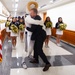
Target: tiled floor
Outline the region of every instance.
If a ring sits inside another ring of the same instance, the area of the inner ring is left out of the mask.
[[[44,47],[44,52],[47,56],[51,56],[64,55],[72,55],[72,53],[68,51],[67,50],[57,46],[57,45],[50,41],[49,46],[51,47],[48,49]],[[21,43],[21,41],[17,41],[17,50],[13,50],[12,53],[12,57],[22,57],[25,49],[24,47],[24,43]],[[21,40],[19,38],[16,39]]]
[[[25,52],[25,47],[24,49],[25,44],[23,43],[21,43],[19,36],[17,39],[17,45],[16,50],[12,50],[12,45],[10,42],[9,44],[6,38],[4,45],[3,46],[3,60],[2,65],[0,62],[0,75],[75,75],[75,70],[74,72],[75,68],[75,53],[74,55],[75,51],[75,48],[72,47],[64,43],[60,43],[62,44],[62,47],[58,47],[54,42],[56,41],[53,39],[52,38],[49,44],[50,48],[47,48],[43,47],[44,51],[44,52],[46,55],[48,59],[52,66],[49,70],[50,71],[48,71],[44,73],[42,70],[45,64],[43,62],[39,57],[39,62],[40,60],[39,64],[32,64],[28,61],[32,60],[27,57],[25,60],[26,60],[26,64],[28,68],[29,69],[23,69],[21,65],[22,61],[22,57],[24,56]],[[71,50],[72,48],[72,52]]]
[[[26,70],[21,68],[17,69],[11,69],[11,74],[9,75],[75,75],[75,66],[74,65],[72,66],[66,66],[56,67],[52,67],[48,70],[50,71],[44,72],[43,72],[41,67],[39,68],[29,68]]]

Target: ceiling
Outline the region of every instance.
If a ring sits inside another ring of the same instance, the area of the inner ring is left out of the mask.
[[[29,1],[32,1],[30,0],[19,0],[18,4],[18,8],[17,12],[20,13],[25,13],[26,11],[26,6]],[[1,0],[1,1],[5,6],[8,10],[10,12],[14,12],[13,4],[15,4],[15,0]],[[38,2],[39,6],[40,7],[44,5],[49,3],[50,0],[45,1],[47,0],[35,0]]]
[[[26,6],[29,1],[32,1],[30,0],[19,0],[18,4],[17,2],[14,1],[16,0],[0,0],[10,13],[14,13],[15,12],[14,5],[16,2],[18,5],[18,7],[16,12],[19,14],[22,14],[26,12]],[[39,11],[46,9],[44,10],[48,9],[47,8],[56,6],[56,4],[59,5],[63,5],[61,3],[65,4],[66,3],[70,2],[75,1],[75,0],[34,0],[38,2],[39,6]]]

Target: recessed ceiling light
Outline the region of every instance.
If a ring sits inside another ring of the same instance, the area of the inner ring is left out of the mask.
[[[15,0],[15,2],[19,2],[19,0]]]
[[[17,11],[17,9],[14,10]]]
[[[16,3],[15,6],[15,8],[18,8],[18,3]]]
[[[53,3],[54,1],[55,0],[50,0],[50,3]]]

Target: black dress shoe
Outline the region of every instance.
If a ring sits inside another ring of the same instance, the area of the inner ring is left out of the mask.
[[[31,60],[30,63],[34,63],[38,64],[39,62],[34,59],[35,60]]]
[[[46,64],[43,70],[44,72],[50,69],[48,68],[51,67],[51,64]]]

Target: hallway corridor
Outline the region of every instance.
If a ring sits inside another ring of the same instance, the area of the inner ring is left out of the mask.
[[[75,0],[0,0],[0,75],[75,75]],[[31,54],[31,52],[33,48],[33,52]]]

